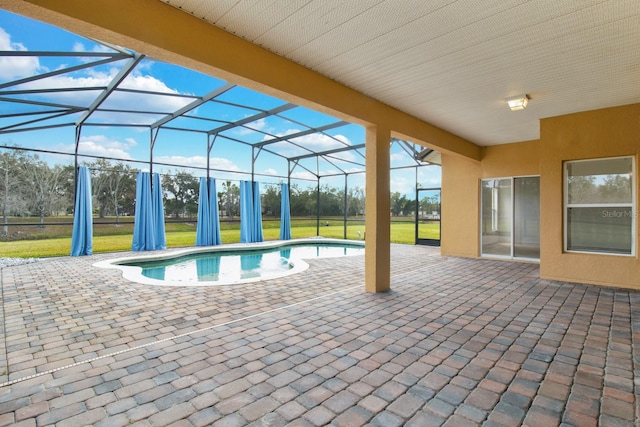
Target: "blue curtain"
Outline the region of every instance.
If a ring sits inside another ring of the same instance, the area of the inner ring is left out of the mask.
[[[136,178],[136,188],[135,211],[132,250],[137,251],[153,250],[155,246],[152,203],[151,198],[151,191],[150,174],[147,172],[138,172]]]
[[[136,178],[136,197],[134,227],[132,247],[132,251],[142,251],[164,249],[166,248],[166,244],[164,220],[164,213],[159,174],[153,174],[153,191],[151,181],[152,178],[149,172],[138,172]]]
[[[263,237],[262,220],[261,207],[260,190],[260,186],[258,182],[253,182],[253,217],[252,222],[253,234],[254,242],[261,242],[265,239]]]
[[[152,197],[152,205],[154,221],[153,224],[154,228],[155,244],[154,250],[166,249],[165,222],[162,190],[159,173],[153,174]]]
[[[264,241],[263,236],[259,184],[258,182],[240,181],[240,206],[241,216],[240,220],[241,226],[241,232],[240,239],[242,243],[260,242]]]
[[[196,234],[196,246],[204,246],[217,245],[221,244],[221,240],[216,182],[214,178],[209,178],[208,183],[206,178],[200,177],[200,189],[198,209],[198,218]]]
[[[209,236],[210,235],[209,228],[209,199],[208,195],[207,182],[205,177],[200,177],[200,187],[198,207],[198,213],[196,233],[196,239],[195,246],[206,246],[210,245]]]
[[[213,178],[209,178],[209,208],[210,222],[211,244],[214,245],[220,245],[222,242],[221,237],[219,217],[218,201],[216,185],[216,180]]]
[[[240,185],[240,239],[241,243],[248,243],[253,242],[252,216],[253,210],[253,203],[251,182],[247,181],[241,181]]]
[[[281,218],[280,237],[279,235],[280,240],[287,240],[291,239],[291,232],[290,209],[290,205],[289,188],[288,184],[283,183],[281,186]]]
[[[71,249],[71,256],[92,255],[92,204],[91,173],[88,167],[80,166],[78,170],[78,176],[74,214]]]

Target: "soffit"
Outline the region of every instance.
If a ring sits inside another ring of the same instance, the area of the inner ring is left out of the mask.
[[[405,0],[309,0],[160,0],[365,94],[480,145],[491,145],[539,138],[539,119],[582,111],[640,102],[640,3],[636,0],[578,0],[554,1],[493,0],[473,1],[438,0],[425,1]],[[528,93],[532,100],[526,110],[511,113],[504,101],[506,97]]]

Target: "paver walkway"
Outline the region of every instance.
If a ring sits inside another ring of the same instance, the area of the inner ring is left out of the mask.
[[[392,292],[372,295],[363,291],[363,257],[309,260],[310,268],[301,274],[252,284],[210,287],[155,287],[126,282],[117,270],[96,269],[91,264],[123,254],[54,259],[1,269],[3,323],[0,344],[0,426],[152,425],[277,426],[361,425],[466,426],[639,425],[638,390],[640,374],[640,292],[540,280],[536,264],[441,257],[437,248],[392,245]]]

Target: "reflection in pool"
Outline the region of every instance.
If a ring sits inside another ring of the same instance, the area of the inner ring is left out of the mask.
[[[335,241],[313,241],[308,239],[303,243],[289,243],[274,245],[261,245],[263,247],[230,245],[224,247],[200,248],[177,256],[145,257],[115,260],[108,264],[99,266],[113,267],[122,269],[126,278],[143,283],[175,285],[194,285],[239,283],[278,277],[302,270],[308,266],[301,259],[346,256],[364,254],[364,247],[361,242]],[[140,280],[134,276],[140,276],[144,279]]]

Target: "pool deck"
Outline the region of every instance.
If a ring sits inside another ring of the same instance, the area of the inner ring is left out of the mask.
[[[127,282],[118,270],[93,268],[92,263],[124,255],[120,253],[74,258],[59,258],[0,269],[2,288],[0,358],[0,425],[37,426],[160,426],[317,426],[331,424],[339,426],[477,426],[627,426],[640,425],[640,292],[542,280],[536,264],[440,257],[438,248],[392,245],[392,291],[382,294],[365,293],[363,256],[309,260],[309,269],[297,275],[255,283],[208,287],[158,287]]]

